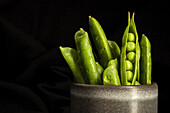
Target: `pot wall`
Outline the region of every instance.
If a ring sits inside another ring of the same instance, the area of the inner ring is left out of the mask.
[[[147,85],[129,86],[111,86],[97,85],[79,84],[73,83],[71,86],[71,109],[72,113],[157,113],[158,101],[158,87],[156,83],[152,83],[151,85]]]

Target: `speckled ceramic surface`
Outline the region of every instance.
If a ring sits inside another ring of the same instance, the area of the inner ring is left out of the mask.
[[[111,86],[97,85],[77,84],[75,84],[75,83],[71,85],[71,109],[72,113],[157,113],[158,101],[158,87],[156,83],[152,83],[151,85],[128,86]]]

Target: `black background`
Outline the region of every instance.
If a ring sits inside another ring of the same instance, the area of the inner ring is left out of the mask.
[[[84,1],[76,0],[73,1],[61,0],[0,0],[0,34],[2,49],[1,55],[2,57],[1,62],[0,89],[0,113],[68,113],[70,109],[70,83],[73,79],[71,72],[61,54],[59,50],[59,46],[67,46],[75,48],[74,37],[74,33],[81,28],[89,32],[88,25],[88,16],[90,15],[96,18],[102,26],[108,39],[115,41],[120,47],[121,45],[122,36],[127,24],[127,11],[135,12],[135,20],[139,36],[139,39],[144,33],[149,39],[152,46],[152,59],[153,63],[152,74],[152,81],[157,83],[159,87],[159,112],[168,111],[169,95],[169,71],[170,67],[169,54],[169,37],[170,27],[168,2],[158,1],[151,2],[139,1],[109,1],[105,0],[101,1],[97,0],[82,0]]]

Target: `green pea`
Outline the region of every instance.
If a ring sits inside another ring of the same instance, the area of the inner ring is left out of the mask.
[[[127,42],[127,52],[130,52],[135,51],[136,47],[135,43],[133,42]]]
[[[128,42],[135,42],[135,37],[133,33],[128,33]]]
[[[126,60],[126,70],[128,71],[132,71],[133,69],[133,64],[128,60]]]
[[[133,72],[131,71],[126,71],[127,80],[131,82],[133,78]]]
[[[127,55],[127,59],[133,63],[135,62],[135,58],[136,54],[133,52],[129,52]]]

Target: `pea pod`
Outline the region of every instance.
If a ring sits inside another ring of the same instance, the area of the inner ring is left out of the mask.
[[[141,84],[137,81],[136,80],[135,85],[139,85]]]
[[[139,42],[137,46],[138,48],[138,52],[137,50],[138,58],[138,70],[137,68],[138,71],[137,76],[137,80],[140,81],[140,55],[141,51],[140,53],[140,47]],[[135,82],[135,84],[136,84],[136,83]]]
[[[90,16],[89,17],[89,27],[94,43],[97,49],[100,61],[101,66],[104,68],[106,68],[108,63],[112,58],[112,54],[109,46],[108,41],[104,32],[101,26],[98,21],[94,18]]]
[[[135,48],[136,54],[134,66],[134,74],[132,82],[132,85],[136,85],[135,84],[137,77],[139,69],[138,63],[140,58],[139,52],[140,52],[138,45],[139,45],[138,42],[139,44],[138,39],[138,35],[136,27],[134,20],[134,14],[133,12],[132,18],[130,23],[130,27],[129,30],[131,34],[132,32],[135,36],[136,40],[135,39],[136,50]]]
[[[113,57],[113,59],[117,58],[119,61],[120,57],[120,49],[116,42],[108,40],[108,43]]]
[[[104,70],[97,61],[96,63],[97,69],[99,74],[101,78],[102,81],[103,76],[103,72]]]
[[[128,37],[129,29],[129,25],[128,25],[125,30],[124,34],[123,35],[122,41],[122,45],[120,57],[120,68],[121,80],[121,84],[124,85],[128,85],[128,83],[126,73],[126,49]]]
[[[78,83],[85,84],[85,82],[83,76],[83,75],[79,66],[78,60],[76,59],[78,59],[77,52],[75,49],[68,47],[60,47],[62,46],[59,47],[61,52],[63,56],[70,68],[74,76],[76,82]]]
[[[115,66],[118,71],[119,67],[119,66],[117,58],[113,60],[110,60],[107,66],[108,67],[111,65],[115,65]]]
[[[108,65],[110,65],[104,70],[103,75],[103,85],[121,85],[118,73],[117,66],[118,62],[117,64],[117,59],[113,60],[112,60],[110,64],[110,61]]]
[[[140,64],[141,70],[141,76],[140,80],[141,84],[151,84],[151,64],[152,66],[151,57],[151,45],[148,39],[145,35],[142,35],[142,38],[140,43],[141,51],[141,66]]]
[[[137,47],[138,43],[138,36],[135,23],[134,20],[134,12],[131,19],[130,18],[130,13],[128,13],[128,25],[124,33],[122,40],[122,48],[121,52],[120,65],[121,79],[122,85],[128,85],[130,84],[128,80],[126,71],[132,71],[133,73],[133,77],[131,85],[135,85],[136,80],[138,72],[139,66],[138,67],[139,57],[139,48]],[[134,64],[133,65],[133,66],[130,65]],[[130,63],[131,62],[133,63]]]
[[[78,59],[79,61],[85,76],[86,76],[86,78],[89,84],[101,84],[101,78],[98,72],[94,56],[92,50],[91,44],[89,38],[88,33],[86,32],[81,28],[80,30],[75,33],[75,41],[77,49],[79,59],[78,57]]]

